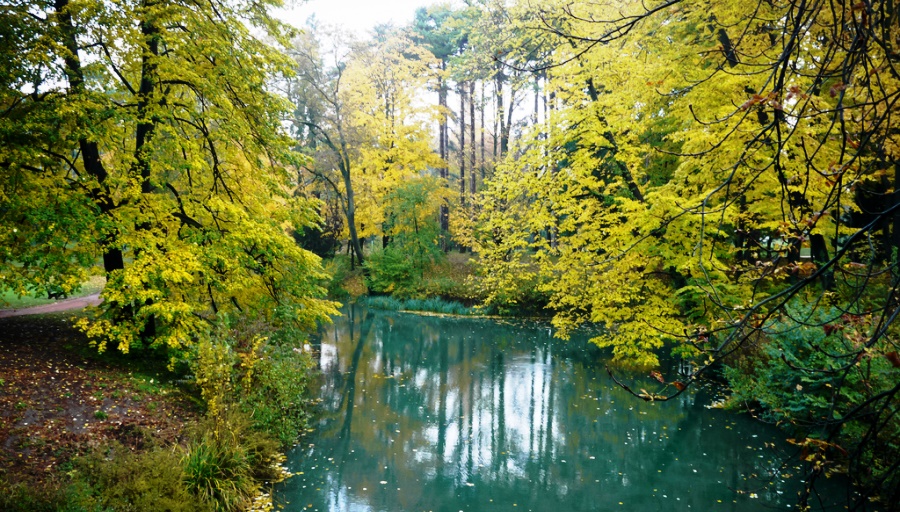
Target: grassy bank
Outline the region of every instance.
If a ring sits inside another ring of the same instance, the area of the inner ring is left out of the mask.
[[[480,298],[471,285],[471,280],[474,276],[474,269],[471,255],[466,253],[451,252],[434,261],[423,272],[408,272],[404,266],[403,271],[392,272],[389,264],[376,256],[367,262],[365,268],[357,265],[352,269],[349,258],[345,255],[338,255],[324,263],[332,278],[327,287],[331,297],[346,301],[370,294],[388,295],[398,299],[417,299],[438,298],[470,305],[478,302]]]
[[[468,307],[458,302],[445,300],[438,297],[434,297],[425,299],[400,299],[388,296],[372,296],[368,297],[361,297],[357,302],[368,307],[375,309],[394,311],[408,311],[425,312],[448,315],[465,316],[478,316],[488,314],[484,311],[473,307]]]
[[[280,449],[306,427],[306,387],[311,370],[307,354],[258,342],[250,351],[259,357],[252,375],[233,373],[230,361],[224,360],[227,373],[217,385],[221,392],[213,409],[192,369],[168,370],[168,361],[151,351],[123,356],[115,352],[99,355],[72,325],[68,314],[0,319],[0,511],[93,511],[124,510],[171,511],[234,510],[265,506],[261,492],[270,483],[282,477]],[[231,332],[238,343],[247,333]]]
[[[358,266],[351,268],[349,258],[342,254],[326,261],[326,267],[333,277],[327,285],[331,297],[344,302],[355,301],[376,309],[403,311],[412,311],[465,316],[499,316],[546,317],[548,313],[544,308],[547,299],[532,287],[521,291],[522,299],[500,304],[482,305],[487,298],[487,293],[478,286],[476,256],[470,253],[449,252],[432,262],[421,272],[398,271],[393,267],[400,267],[402,262],[392,262],[376,256],[367,261],[365,268]]]

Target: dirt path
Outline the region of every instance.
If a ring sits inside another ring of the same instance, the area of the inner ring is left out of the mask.
[[[83,309],[88,306],[94,306],[98,305],[102,302],[98,293],[82,297],[72,298],[63,300],[49,304],[18,309],[12,309],[0,310],[0,318],[28,315],[51,313]]]

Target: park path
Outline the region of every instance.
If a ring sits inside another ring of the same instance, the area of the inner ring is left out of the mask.
[[[83,309],[88,306],[94,306],[99,305],[102,301],[99,296],[99,292],[86,296],[67,299],[49,304],[24,308],[0,310],[0,318],[29,315],[42,314],[78,310]]]

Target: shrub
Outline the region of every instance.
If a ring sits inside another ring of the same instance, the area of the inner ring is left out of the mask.
[[[867,345],[880,325],[873,315],[845,315],[833,308],[796,306],[787,309],[783,318],[767,326],[758,353],[729,365],[724,371],[733,391],[730,403],[755,405],[761,408],[760,417],[788,427],[808,455],[806,459],[821,469],[827,458],[850,454],[851,474],[868,485],[896,488],[896,477],[885,471],[900,455],[896,441],[900,436],[900,418],[893,412],[900,408],[896,394],[890,393],[897,383],[896,353],[888,336],[881,336],[876,344]]]
[[[199,502],[192,497],[182,477],[181,451],[177,449],[156,448],[144,453],[133,453],[120,445],[115,445],[106,452],[95,452],[75,460],[73,476],[74,484],[70,489],[68,510],[156,512],[205,511],[215,509],[214,503]],[[73,490],[80,491],[71,496]]]
[[[37,489],[22,483],[12,483],[0,478],[0,510],[8,512],[49,512],[61,510],[65,510],[65,504],[69,502],[69,497],[63,488],[56,482],[50,482]]]
[[[370,291],[378,293],[391,293],[398,297],[408,297],[414,293],[421,276],[420,269],[414,268],[410,263],[409,257],[398,247],[391,245],[386,248],[374,251],[369,256],[365,263],[368,273],[366,281],[366,285]]]
[[[309,386],[313,372],[313,362],[307,354],[287,346],[269,345],[263,349],[262,356],[256,364],[252,378],[248,385],[241,390],[240,408],[252,419],[254,427],[270,434],[284,445],[289,445],[295,441],[299,433],[308,428],[308,414],[311,404],[308,398]]]
[[[360,293],[356,281],[360,279],[359,275],[360,271],[351,268],[350,259],[345,255],[337,255],[330,259],[324,261],[325,272],[330,276],[330,280],[325,285],[328,297],[339,300],[344,300]]]
[[[261,433],[254,431],[248,418],[239,412],[230,410],[218,418],[210,418],[197,427],[182,459],[183,477],[186,490],[203,503],[214,504],[218,510],[233,511],[245,507],[258,489],[260,480],[272,477],[270,469],[278,453],[278,443]]]

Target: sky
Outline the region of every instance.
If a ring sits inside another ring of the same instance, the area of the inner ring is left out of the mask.
[[[378,24],[391,22],[399,26],[411,22],[418,7],[431,5],[441,0],[308,0],[304,2],[295,1],[294,6],[283,10],[277,16],[299,28],[303,27],[308,17],[314,14],[319,21],[328,24],[342,26],[349,31],[359,36],[365,36],[369,30]]]

